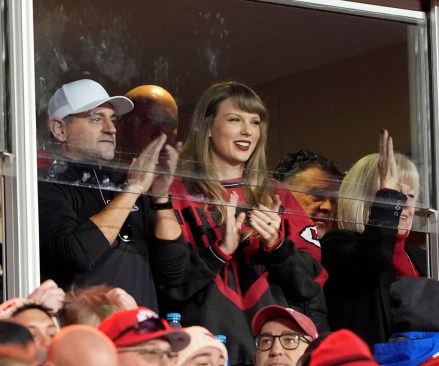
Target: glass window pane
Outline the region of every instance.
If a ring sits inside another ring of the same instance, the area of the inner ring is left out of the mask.
[[[411,78],[409,61],[413,50],[407,34],[420,26],[399,22],[312,10],[260,2],[228,0],[220,1],[131,1],[128,7],[125,1],[112,1],[110,8],[101,1],[48,1],[34,3],[36,82],[39,147],[44,150],[51,142],[46,126],[47,120],[46,107],[49,98],[56,88],[75,79],[90,78],[99,82],[112,94],[124,94],[138,85],[153,84],[162,86],[174,96],[179,108],[178,138],[182,141],[186,139],[194,106],[201,93],[213,82],[233,79],[250,85],[267,104],[270,114],[267,157],[269,169],[273,170],[280,158],[289,152],[304,148],[319,153],[337,162],[344,171],[362,156],[377,151],[377,136],[381,127],[387,128],[394,138],[396,150],[411,156],[422,147],[413,145],[412,116],[414,112],[410,92]],[[423,192],[419,206],[424,207],[430,200]]]

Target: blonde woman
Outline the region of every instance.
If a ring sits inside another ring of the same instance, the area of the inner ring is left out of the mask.
[[[265,106],[253,90],[246,85],[235,82],[225,82],[216,84],[207,89],[196,106],[189,135],[180,156],[180,173],[183,178],[175,180],[169,191],[175,196],[173,206],[177,214],[185,238],[192,248],[190,278],[185,285],[167,291],[167,304],[170,310],[182,312],[182,325],[202,325],[214,333],[226,335],[231,364],[251,364],[255,348],[250,327],[250,322],[254,314],[265,305],[275,304],[286,306],[307,302],[322,293],[321,286],[327,276],[320,266],[320,249],[314,225],[285,185],[268,178],[265,156],[268,116]]]
[[[406,248],[405,241],[412,226],[416,200],[419,193],[419,175],[413,162],[404,155],[393,152],[393,140],[383,128],[380,135],[380,154],[370,154],[359,160],[349,171],[341,184],[338,205],[338,230],[329,233],[322,239],[322,263],[328,271],[330,277],[325,286],[325,293],[329,310],[328,319],[331,330],[346,328],[355,332],[365,340],[371,348],[375,343],[386,341],[389,336],[390,284],[401,276],[410,276],[417,277],[425,274],[425,263],[414,261],[415,256]]]

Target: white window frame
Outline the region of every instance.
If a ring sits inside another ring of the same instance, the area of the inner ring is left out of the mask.
[[[6,56],[7,62],[6,79],[2,81],[2,90],[9,95],[7,137],[11,151],[3,152],[0,161],[0,173],[3,179],[3,238],[6,258],[6,273],[5,290],[6,298],[27,296],[40,282],[37,182],[36,121],[33,28],[33,0],[1,0],[6,10],[6,20],[3,13],[0,20],[2,32],[6,32],[7,40]],[[434,140],[428,134],[421,137],[426,141],[430,139],[434,152],[434,161],[439,163],[439,151],[437,142],[439,141],[438,100],[438,59],[439,38],[438,27],[439,19],[438,8],[434,6],[430,15],[423,12],[338,0],[252,0],[262,2],[294,6],[333,12],[344,13],[404,22],[414,24],[425,24],[430,18],[429,27],[432,41],[431,64],[433,79],[432,86],[425,94],[431,94],[434,101],[430,124]],[[430,247],[431,273],[434,278],[439,279],[438,266],[439,261],[438,214],[433,209],[430,213]],[[439,182],[437,163],[434,167],[434,182]],[[438,190],[435,188],[436,202],[439,202]]]

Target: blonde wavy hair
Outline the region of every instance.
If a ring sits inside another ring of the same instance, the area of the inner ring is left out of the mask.
[[[181,152],[179,162],[179,171],[184,176],[189,176],[195,172],[202,173],[200,178],[191,180],[190,185],[186,184],[189,192],[201,194],[210,200],[219,203],[217,208],[220,212],[219,224],[223,226],[225,218],[225,205],[228,201],[228,194],[219,181],[212,159],[211,151],[212,147],[209,138],[209,132],[218,111],[219,105],[226,99],[231,98],[236,105],[245,112],[258,114],[261,120],[260,129],[260,137],[254,151],[244,165],[244,178],[247,182],[244,188],[246,203],[251,205],[262,204],[271,208],[272,200],[268,187],[268,180],[266,158],[266,150],[268,115],[268,111],[260,98],[249,86],[233,81],[228,81],[214,84],[207,89],[199,100],[192,116],[190,132]]]
[[[378,168],[379,154],[375,153],[366,156],[357,161],[348,172],[342,182],[340,188],[339,193],[337,217],[339,229],[347,229],[362,233],[364,230],[370,214],[371,204],[376,194],[380,187],[380,180]],[[404,155],[399,153],[395,153],[395,158],[399,174],[399,180],[408,182],[416,191],[415,199],[417,199],[419,192],[419,174],[415,165],[409,158]]]

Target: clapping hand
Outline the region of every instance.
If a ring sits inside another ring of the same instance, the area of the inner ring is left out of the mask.
[[[150,192],[152,196],[161,197],[167,197],[169,193],[169,189],[173,181],[178,161],[179,155],[181,151],[182,147],[182,143],[178,142],[175,148],[168,144],[164,146],[160,154],[159,159],[157,166],[158,173],[154,177],[151,187]]]
[[[281,203],[279,196],[276,194],[273,198],[273,207],[271,208],[261,205],[249,212],[249,221],[252,227],[257,231],[260,236],[262,244],[267,248],[272,247],[279,239],[279,231],[281,224],[281,218],[278,213]]]
[[[242,226],[244,222],[246,215],[243,211],[235,218],[236,212],[236,206],[237,206],[239,197],[237,193],[233,191],[230,194],[230,198],[229,203],[226,209],[226,216],[225,228],[223,236],[223,242],[219,247],[225,254],[232,255],[236,250],[239,244],[241,237]]]
[[[128,172],[128,185],[125,191],[140,194],[144,194],[149,190],[153,181],[156,166],[159,162],[159,158],[160,152],[165,144],[166,138],[166,134],[162,134],[152,141],[149,145],[145,147],[141,154],[136,158],[133,161]]]

